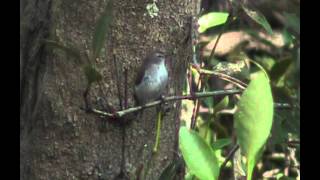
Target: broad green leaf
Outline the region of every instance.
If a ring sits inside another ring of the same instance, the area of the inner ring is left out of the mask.
[[[183,162],[182,158],[177,159],[179,160],[175,160],[170,163],[164,170],[161,174],[159,178],[159,180],[173,180],[176,175],[178,171],[178,170],[183,163]]]
[[[273,117],[273,100],[271,90],[268,79],[264,73],[260,72],[255,75],[255,78],[251,81],[249,85],[242,95],[240,100],[238,103],[238,109],[235,115],[235,130],[238,137],[238,142],[240,146],[242,154],[246,156],[247,160],[247,179],[251,180],[253,170],[255,165],[259,159],[259,157],[266,142],[271,130]]]
[[[214,111],[217,112],[218,112],[226,108],[227,106],[228,108],[229,100],[229,96],[226,96],[214,107]]]
[[[242,3],[242,7],[246,14],[252,19],[263,27],[270,35],[273,34],[272,29],[270,25],[267,20],[262,13],[257,10],[254,10],[247,7],[243,4]]]
[[[113,2],[114,1],[110,0],[109,1],[103,13],[98,20],[97,25],[96,23],[95,31],[93,35],[92,47],[93,53],[93,60],[94,60],[98,57],[99,57],[101,50],[105,43],[109,27],[112,21]]]
[[[210,146],[193,130],[189,130],[185,127],[181,127],[179,133],[179,147],[182,153],[184,159],[190,172],[195,175],[202,180],[216,180],[219,175],[219,166],[217,158],[214,156],[214,152]]]
[[[201,16],[198,20],[199,27],[198,31],[201,33],[205,32],[208,29],[212,27],[220,25],[225,23],[226,22],[229,15],[229,13],[221,12],[212,12]]]
[[[84,71],[89,84],[91,84],[91,83],[100,81],[102,79],[102,75],[91,65],[87,65],[84,67]]]
[[[223,139],[219,139],[212,143],[212,147],[214,150],[219,149],[221,149],[226,146],[230,144],[231,144],[231,139],[229,138],[221,138]]]

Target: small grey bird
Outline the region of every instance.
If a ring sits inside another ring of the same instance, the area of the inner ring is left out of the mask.
[[[139,105],[143,105],[147,103],[160,98],[164,91],[167,85],[168,81],[168,73],[167,69],[165,65],[165,61],[166,59],[164,53],[159,51],[154,51],[145,58],[139,71],[136,78],[134,92],[135,90],[135,96],[136,104]]]

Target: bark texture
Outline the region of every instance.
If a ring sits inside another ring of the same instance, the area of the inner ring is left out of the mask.
[[[61,51],[49,49],[42,43],[42,39],[54,39],[73,46],[83,51],[90,51],[93,31],[97,20],[103,11],[108,1],[102,0],[53,1],[49,0],[29,0],[21,1],[20,46],[20,179],[113,179],[120,173],[121,163],[122,127],[106,121],[106,119],[86,113],[79,108],[84,105],[82,95],[86,86],[86,80],[81,65]],[[120,0],[114,2],[113,21],[106,45],[102,54],[102,58],[96,60],[96,68],[103,74],[102,92],[97,84],[93,87],[91,99],[94,105],[98,108],[97,97],[101,97],[119,109],[118,103],[115,66],[113,62],[114,56],[120,70],[121,80],[121,91],[124,92],[124,69],[128,68],[128,82],[129,106],[133,106],[133,90],[134,78],[138,68],[144,56],[153,49],[165,50],[171,57],[168,67],[170,76],[168,94],[181,94],[186,65],[191,59],[191,51],[190,44],[185,44],[184,40],[188,34],[188,25],[189,17],[196,9],[194,1],[185,0],[173,1],[160,1],[156,3],[159,10],[158,15],[152,18],[148,14],[145,6],[152,1],[140,0]],[[141,119],[135,119],[126,127],[125,140],[125,170],[132,180],[138,168],[146,162],[150,161],[150,155],[155,139],[156,116],[155,109],[149,109]],[[176,120],[179,115],[179,102],[170,104],[171,110],[163,120],[159,152],[156,158],[151,161],[149,174],[146,179],[157,179],[162,170],[173,160],[177,124]]]

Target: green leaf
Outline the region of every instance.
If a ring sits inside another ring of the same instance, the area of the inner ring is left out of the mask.
[[[94,34],[93,35],[92,47],[93,55],[93,60],[94,60],[98,57],[99,57],[101,50],[105,43],[109,27],[112,21],[113,2],[114,1],[110,0],[109,1],[103,13],[100,17],[96,25]]]
[[[270,133],[272,125],[273,115],[273,100],[271,90],[268,79],[264,73],[259,72],[251,82],[247,88],[242,95],[240,100],[238,103],[238,110],[235,114],[235,130],[238,137],[238,142],[240,146],[242,154],[246,156],[247,160],[247,179],[251,180],[252,173],[255,165],[260,157],[259,157]]]
[[[284,40],[284,44],[287,46],[289,46],[293,43],[295,38],[294,35],[293,35],[289,32],[287,31],[289,30],[284,29],[282,32],[282,36]]]
[[[249,8],[243,4],[242,3],[242,7],[246,14],[252,19],[263,27],[270,35],[273,34],[272,29],[270,25],[267,20],[262,13],[257,10],[254,10]]]
[[[164,170],[161,174],[159,178],[159,180],[173,180],[176,175],[178,170],[181,166],[183,163],[183,162],[182,158],[177,159],[179,160],[175,160],[170,163]]]
[[[212,12],[201,16],[198,20],[199,27],[198,31],[201,33],[205,32],[208,29],[212,27],[220,25],[225,23],[226,22],[229,15],[229,13],[221,12]]]
[[[253,60],[254,58],[260,65],[261,63],[261,66],[269,72],[270,72],[270,71],[274,65],[275,63],[276,65],[276,61],[273,57],[265,55],[263,56],[257,56],[259,55],[255,56],[254,56]]]
[[[87,65],[84,67],[84,71],[89,84],[91,84],[91,83],[100,81],[102,79],[102,75],[91,65]]]
[[[228,108],[229,100],[229,96],[226,96],[214,107],[214,111],[217,112],[218,112],[226,108],[227,106]]]
[[[179,133],[179,147],[182,153],[184,159],[190,172],[195,175],[200,179],[207,180],[216,180],[219,175],[219,166],[218,161],[214,154],[214,152],[210,146],[193,130],[189,130],[185,127],[181,127]]]
[[[219,139],[212,143],[212,147],[214,150],[221,149],[226,146],[230,144],[231,144],[231,139],[229,138],[221,138],[223,139]]]

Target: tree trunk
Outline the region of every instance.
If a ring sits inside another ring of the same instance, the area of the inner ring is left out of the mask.
[[[101,14],[108,2],[99,0],[58,1],[44,0],[21,1],[20,45],[20,179],[113,179],[120,173],[121,169],[123,134],[123,127],[91,114],[86,113],[79,108],[84,106],[83,95],[87,83],[82,68],[75,60],[61,51],[49,49],[42,43],[42,39],[54,39],[73,46],[83,51],[90,51],[91,47],[92,36],[97,19]],[[141,62],[145,55],[153,49],[164,50],[171,58],[168,66],[170,78],[167,95],[181,94],[187,62],[191,60],[191,52],[190,43],[183,42],[188,34],[190,17],[196,10],[195,1],[184,0],[176,1],[158,1],[159,14],[152,19],[145,8],[150,1],[142,0],[121,0],[114,1],[113,20],[102,57],[95,62],[97,68],[103,76],[102,91],[97,84],[91,90],[92,105],[99,108],[96,97],[101,97],[119,109],[118,102],[116,69],[113,62],[115,57],[121,76],[121,92],[125,90],[124,81],[124,69],[128,69],[128,82],[129,106],[133,106],[133,90],[134,78]],[[175,153],[180,102],[170,103],[171,110],[165,117],[162,125],[159,152],[154,159],[150,160],[150,154],[155,141],[156,115],[155,108],[148,109],[141,119],[134,119],[129,125],[125,126],[124,147],[124,170],[133,180],[141,165],[151,161],[150,170],[146,179],[157,179],[162,171],[172,160]]]

